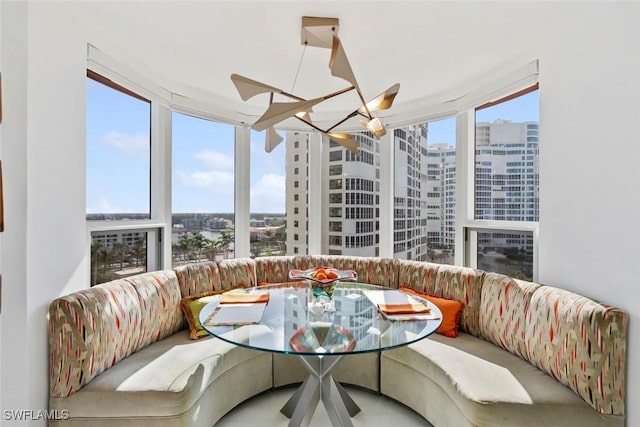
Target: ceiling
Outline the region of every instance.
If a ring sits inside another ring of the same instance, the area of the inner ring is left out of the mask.
[[[536,59],[537,51],[564,21],[557,13],[558,3],[519,2],[349,1],[175,1],[111,2],[90,1],[65,4],[73,15],[89,24],[92,33],[90,43],[103,52],[120,60],[173,93],[223,106],[233,111],[247,114],[250,122],[264,111],[268,104],[268,95],[259,95],[246,102],[242,101],[230,79],[234,72],[296,94],[304,98],[313,98],[349,86],[347,82],[330,75],[328,65],[330,50],[316,47],[302,47],[300,29],[302,16],[334,17],[340,20],[339,35],[365,99],[372,98],[395,83],[400,83],[400,91],[391,110],[381,112],[383,116],[421,101],[441,102],[464,95],[476,82],[501,70],[523,65]],[[358,107],[357,99],[352,92],[316,106],[313,111],[322,118],[339,115]],[[299,63],[300,71],[294,86],[294,81]]]

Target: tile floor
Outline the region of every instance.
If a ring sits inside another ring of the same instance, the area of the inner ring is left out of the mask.
[[[389,398],[370,392],[350,387],[345,387],[349,394],[360,407],[362,411],[352,418],[354,427],[384,427],[393,426],[412,427],[416,426],[427,427],[433,427],[426,420],[412,410],[400,404]],[[279,389],[267,391],[241,404],[216,423],[214,427],[286,427],[289,420],[278,411],[295,390],[293,386]],[[331,424],[323,405],[320,401],[309,427],[330,427]]]

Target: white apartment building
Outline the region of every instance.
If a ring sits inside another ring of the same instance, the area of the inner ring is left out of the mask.
[[[452,261],[451,252],[455,244],[456,148],[448,144],[428,144],[428,123],[395,129],[393,137],[395,162],[394,217],[394,257],[400,259],[433,260],[436,253],[440,262]],[[538,198],[538,122],[515,123],[507,120],[497,120],[491,123],[477,123],[476,128],[475,193],[476,195],[476,219],[512,221],[537,221],[539,209]],[[327,233],[323,237],[323,246],[328,254],[378,256],[379,213],[377,207],[379,196],[379,141],[366,132],[356,134],[360,152],[356,155],[331,141],[329,145],[328,163],[323,173],[324,183],[328,196],[324,220],[328,222]],[[307,254],[307,178],[308,160],[306,152],[307,136],[303,134],[289,133],[287,139],[287,254]],[[515,248],[529,253],[532,248],[532,236],[527,234],[479,233],[480,248]]]
[[[308,153],[308,146],[309,142],[307,133],[287,132],[285,141],[286,145],[286,228],[286,253],[289,255],[308,254]]]
[[[506,221],[538,221],[539,211],[539,175],[538,171],[539,137],[539,126],[537,122],[515,123],[511,121],[499,119],[491,123],[481,122],[476,124],[475,197],[475,219]],[[533,250],[533,238],[530,234],[480,233],[478,245],[482,248],[514,248],[529,253]]]

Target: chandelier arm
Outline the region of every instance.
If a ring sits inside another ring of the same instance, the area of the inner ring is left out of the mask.
[[[337,91],[324,96],[323,95],[323,100],[327,100],[331,98],[342,94],[350,91],[356,89],[355,86],[350,86],[350,87],[340,90]]]
[[[358,114],[357,110],[348,115],[343,119],[336,123],[332,126],[326,130],[327,133],[332,131],[335,128],[349,119],[353,117],[357,114]]]
[[[301,101],[306,101],[306,99],[299,97],[290,93],[284,91],[280,91],[279,94],[296,100]]]
[[[360,91],[361,90],[356,89],[358,95],[362,103],[362,105],[365,110],[367,114],[367,118],[372,121],[373,117],[367,105],[367,103],[364,98]]]
[[[314,124],[311,122],[303,118],[296,116],[292,116],[310,126],[315,129],[321,132],[326,134],[327,132]]]

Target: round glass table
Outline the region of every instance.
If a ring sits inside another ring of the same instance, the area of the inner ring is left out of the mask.
[[[318,301],[314,295],[312,287],[306,282],[289,282],[284,284],[270,285],[234,290],[233,294],[268,294],[268,303],[255,304],[247,303],[245,308],[234,305],[239,310],[247,309],[247,316],[251,317],[251,325],[239,318],[226,322],[215,322],[216,314],[224,304],[220,304],[220,299],[215,299],[201,310],[200,319],[203,326],[211,335],[230,343],[252,349],[299,356],[310,374],[280,411],[290,419],[289,426],[298,426],[311,417],[321,399],[334,426],[352,426],[350,417],[361,411],[344,389],[331,375],[332,368],[346,355],[381,351],[403,346],[420,340],[435,332],[440,325],[442,316],[438,308],[427,300],[383,287],[351,282],[337,282],[330,300]],[[410,302],[412,307],[428,307],[429,313],[384,314],[380,309],[407,305],[398,303]]]

